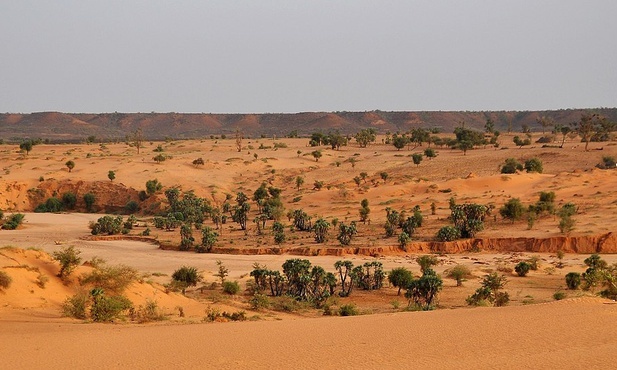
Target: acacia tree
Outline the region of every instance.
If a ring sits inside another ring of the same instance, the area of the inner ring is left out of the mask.
[[[413,280],[413,275],[409,270],[404,267],[399,267],[393,269],[388,275],[388,280],[393,286],[398,288],[397,295],[400,295],[402,289],[408,287]]]
[[[430,310],[436,296],[443,287],[443,280],[438,276],[434,270],[430,269],[426,269],[423,274],[419,279],[415,279],[410,282],[405,293],[405,297],[409,299],[409,306],[413,300],[417,307],[421,308],[424,310]]]
[[[431,268],[439,263],[439,262],[438,258],[432,255],[423,255],[416,258],[416,262],[420,267],[422,272],[423,272]]]
[[[514,136],[513,139],[514,144],[520,148],[521,148],[524,146],[530,145],[531,143],[531,141],[529,137],[523,139],[518,136]]]
[[[436,151],[432,148],[426,148],[424,151],[424,155],[431,160],[437,156],[437,155]]]
[[[165,161],[168,158],[163,154],[160,153],[154,157],[153,156],[153,160],[159,164]]]
[[[322,153],[321,150],[318,150],[311,152],[311,154],[314,158],[316,162],[322,157]]]
[[[194,242],[194,238],[192,235],[192,227],[190,223],[184,223],[181,227],[180,231],[181,239],[180,250],[184,251],[188,250],[192,247]]]
[[[462,286],[462,282],[466,279],[472,276],[471,270],[466,266],[465,265],[461,265],[459,264],[446,272],[448,278],[454,279],[456,282],[458,287]]]
[[[554,120],[550,117],[545,116],[541,116],[541,117],[536,118],[536,122],[542,126],[542,130],[543,135],[545,134],[547,126],[548,127],[550,127],[554,125],[555,124]]]
[[[200,245],[196,246],[196,252],[201,253],[210,252],[218,239],[218,233],[210,227],[206,226],[201,229],[202,235],[202,240]]]
[[[297,176],[295,180],[295,185],[296,183],[297,190],[300,190],[300,188],[304,183],[304,177],[300,176]]]
[[[375,129],[371,128],[367,128],[369,129],[363,129],[356,134],[355,138],[360,147],[363,148],[367,147],[370,143],[374,142],[376,138],[376,133]]]
[[[598,122],[600,118],[598,114],[582,114],[580,120],[577,124],[577,128],[576,129],[578,134],[581,138],[581,140],[585,142],[585,151],[588,151],[588,146],[589,142],[596,131],[596,127]]]
[[[484,276],[480,287],[470,296],[466,300],[469,305],[478,305],[484,302],[488,302],[495,306],[505,306],[509,301],[509,296],[507,292],[500,292],[507,282],[506,277],[495,272]]]
[[[75,166],[75,162],[71,160],[68,160],[65,164],[65,165],[68,169],[69,173],[73,171],[72,170]]]
[[[417,167],[422,162],[423,156],[421,153],[415,153],[411,155],[413,156],[412,157],[413,162]]]
[[[143,146],[143,142],[144,138],[143,136],[143,132],[141,128],[137,128],[132,134],[130,138],[130,141],[135,148],[136,146],[137,152],[138,155],[140,151],[140,150]]]
[[[145,185],[146,187],[146,191],[149,196],[151,196],[162,190],[163,186],[158,180],[159,179],[154,179],[152,180],[148,180]]]
[[[246,226],[248,215],[250,209],[250,205],[246,196],[243,192],[238,192],[236,198],[237,206],[234,207],[234,212],[232,216],[233,221],[239,223],[242,230],[246,230]]]
[[[368,199],[363,199],[361,202],[361,207],[359,213],[360,217],[360,221],[362,221],[365,225],[367,220],[369,220],[370,211]]]
[[[327,239],[327,237],[328,231],[330,227],[330,223],[324,219],[323,218],[319,218],[315,223],[314,227],[314,237],[316,242],[319,243],[324,243]]]
[[[392,143],[395,148],[400,151],[402,149],[406,146],[409,141],[409,138],[405,135],[399,135],[395,134],[392,139]]]
[[[461,238],[473,238],[480,231],[484,229],[484,219],[488,213],[489,208],[483,205],[475,204],[463,204],[459,205],[452,205],[451,218],[455,226],[460,232]]]
[[[19,145],[19,147],[20,149],[26,151],[27,156],[32,149],[34,144],[33,143],[31,140],[27,140],[23,142]]]

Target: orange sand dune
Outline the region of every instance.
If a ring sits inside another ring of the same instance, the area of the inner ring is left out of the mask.
[[[447,369],[476,368],[553,368],[570,369],[591,368],[611,368],[617,359],[617,337],[613,334],[617,328],[617,306],[614,302],[591,298],[583,298],[541,305],[497,308],[485,308],[392,314],[342,318],[325,318],[272,322],[252,322],[232,324],[199,324],[175,326],[136,326],[52,323],[4,322],[0,339],[0,354],[4,368],[87,368],[91,369],[114,368],[148,369],[171,368],[265,369],[374,368],[424,368]]]

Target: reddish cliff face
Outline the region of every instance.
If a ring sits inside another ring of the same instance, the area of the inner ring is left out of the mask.
[[[333,256],[356,255],[366,255],[370,256],[391,255],[410,253],[447,253],[451,254],[478,251],[489,252],[520,252],[543,253],[555,253],[559,251],[570,253],[590,254],[595,253],[617,253],[617,234],[611,233],[589,236],[538,238],[505,238],[471,239],[449,242],[417,242],[408,244],[406,252],[395,246],[361,247],[272,247],[254,248],[232,247],[214,247],[212,253],[256,255],[265,254],[287,254],[309,256],[329,255]],[[176,246],[161,246],[165,249],[176,249]]]
[[[539,238],[505,238],[471,239],[452,242],[436,243],[414,243],[419,245],[415,247],[421,250],[428,245],[429,251],[448,253],[457,253],[471,251],[520,252],[553,253],[560,251],[571,253],[579,253],[583,254],[598,253],[617,253],[617,235],[611,232],[605,234],[586,236]]]

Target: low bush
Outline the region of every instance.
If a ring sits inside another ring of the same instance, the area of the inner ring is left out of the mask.
[[[102,234],[113,235],[118,234],[122,231],[123,227],[123,220],[121,216],[114,217],[107,215],[100,218],[94,224],[94,222],[89,225],[92,235],[97,235]]]
[[[60,278],[64,278],[68,277],[79,264],[81,261],[81,257],[78,256],[81,252],[80,250],[76,249],[72,246],[69,246],[57,251],[52,254],[52,258],[60,263],[61,268],[58,275]]]
[[[499,171],[503,174],[513,174],[517,172],[518,171],[522,171],[524,167],[523,166],[520,162],[513,158],[508,158],[503,165]]]
[[[228,294],[233,295],[234,295],[238,294],[240,290],[240,286],[237,281],[227,281],[223,282],[223,291]]]
[[[466,279],[467,279],[473,276],[470,269],[467,266],[458,264],[460,265],[458,265],[453,267],[445,272],[447,277],[456,280],[457,284],[457,286],[462,286],[462,282]]]
[[[339,309],[339,315],[342,316],[352,316],[359,315],[359,312],[355,304],[348,304],[341,306]]]
[[[49,277],[43,274],[39,273],[39,274],[37,277],[36,284],[42,289],[44,289],[45,288],[48,281],[49,281]]]
[[[566,293],[561,291],[558,291],[553,294],[553,298],[556,300],[561,300],[565,298],[566,298]]]
[[[62,195],[62,203],[65,208],[66,209],[73,210],[75,207],[77,202],[77,198],[75,194],[71,192],[67,192]]]
[[[460,230],[456,227],[452,226],[443,226],[438,232],[436,236],[437,240],[444,242],[451,241],[458,240],[461,236]]]
[[[92,292],[93,298],[92,305],[90,311],[91,319],[95,322],[109,322],[118,318],[126,311],[133,307],[132,302],[123,296],[106,296],[102,293],[98,294]]]
[[[64,316],[70,317],[78,319],[86,319],[87,315],[87,310],[89,302],[89,295],[86,291],[81,291],[74,295],[69,297],[63,302],[62,307],[62,312]]]
[[[0,271],[0,289],[8,289],[10,286],[12,282],[12,278],[4,271]]]
[[[522,261],[515,266],[515,270],[518,276],[522,277],[526,276],[531,269],[531,265],[528,262]]]
[[[58,199],[54,197],[50,197],[52,198],[48,198],[46,202],[38,205],[35,209],[34,211],[38,213],[44,213],[48,212],[53,213],[61,212],[63,210],[63,206],[62,202]]]
[[[138,272],[133,268],[123,265],[118,265],[116,266],[102,266],[85,275],[80,278],[80,282],[83,286],[87,284],[97,288],[101,288],[109,292],[116,294],[121,294],[132,283],[138,279]]]
[[[543,171],[543,165],[542,161],[538,158],[532,158],[524,162],[524,167],[527,172],[533,172],[542,173]]]
[[[131,214],[136,213],[139,209],[139,205],[136,201],[130,200],[132,201],[127,202],[125,206],[125,209],[127,213]]]
[[[271,306],[274,310],[279,311],[290,312],[294,312],[299,310],[303,307],[298,301],[291,297],[285,296],[281,296],[283,297],[278,297],[272,301]]]
[[[3,221],[2,225],[2,229],[7,230],[14,230],[18,228],[23,222],[25,215],[20,213],[16,213],[9,216]]]
[[[249,303],[251,307],[251,309],[255,310],[266,309],[268,308],[270,304],[269,299],[265,294],[256,293],[249,299]]]
[[[135,313],[134,319],[140,323],[156,321],[161,321],[165,319],[165,317],[158,306],[157,301],[148,299],[144,306],[139,306]]]
[[[578,289],[581,283],[581,274],[576,272],[571,272],[567,274],[566,273],[565,279],[567,287],[571,290],[575,290]]]

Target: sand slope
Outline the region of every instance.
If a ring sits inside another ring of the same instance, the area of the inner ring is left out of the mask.
[[[53,323],[38,324],[15,322],[3,323],[0,339],[0,354],[5,368],[178,368],[185,367],[231,369],[292,368],[299,369],[334,368],[473,368],[610,368],[617,358],[617,339],[613,334],[617,327],[617,303],[593,298],[585,298],[532,306],[451,310],[340,318],[325,318],[275,322],[254,322],[230,324],[199,324],[176,326],[144,326],[92,325]]]

